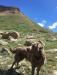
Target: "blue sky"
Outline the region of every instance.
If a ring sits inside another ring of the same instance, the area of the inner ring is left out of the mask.
[[[56,32],[57,32],[57,0],[0,0],[0,5],[12,6],[16,6],[16,7],[20,8],[21,11],[32,20],[36,22],[38,24],[43,27],[48,28]]]

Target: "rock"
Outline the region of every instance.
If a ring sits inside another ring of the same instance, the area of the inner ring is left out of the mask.
[[[8,45],[8,42],[3,41],[5,40],[0,40],[0,45]]]
[[[22,75],[22,74],[15,71],[15,69],[10,69],[6,70],[0,69],[0,75]]]
[[[54,70],[53,73],[53,75],[57,75],[57,70]]]
[[[3,48],[0,50],[0,54],[1,53],[5,55],[9,55],[9,51],[8,53],[9,50],[7,48]]]
[[[4,70],[0,69],[0,75],[4,75]]]
[[[5,71],[5,75],[23,75],[19,73],[14,70],[16,69],[9,69]]]
[[[26,39],[35,39],[33,35],[28,35],[27,34]]]

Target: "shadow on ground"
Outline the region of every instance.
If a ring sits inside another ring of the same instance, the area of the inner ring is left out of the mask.
[[[6,70],[0,69],[0,75],[24,75],[15,71],[17,70],[13,69],[10,69]]]

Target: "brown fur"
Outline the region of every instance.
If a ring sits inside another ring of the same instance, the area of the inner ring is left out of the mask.
[[[31,62],[32,68],[32,75],[34,75],[35,68],[37,67],[37,75],[39,75],[39,72],[41,67],[44,63],[45,58],[45,54],[43,52],[43,45],[41,41],[37,41],[39,42],[34,44],[30,47],[32,48],[16,48],[12,50],[10,47],[10,51],[13,53],[15,53],[15,58],[14,56],[15,59],[11,67],[12,69],[15,63],[17,63],[17,67],[18,65],[18,63],[25,58],[29,61]]]
[[[18,39],[20,36],[20,34],[18,32],[14,31],[15,32],[11,32],[7,33],[10,35],[8,36],[12,36],[14,39]]]
[[[3,32],[5,33],[1,33],[2,37],[2,39],[9,39],[9,35],[8,32]]]
[[[0,33],[2,35],[2,39],[9,39],[9,36],[14,37],[12,38],[17,39],[21,36],[20,35],[19,33],[14,31],[15,32],[6,32]]]

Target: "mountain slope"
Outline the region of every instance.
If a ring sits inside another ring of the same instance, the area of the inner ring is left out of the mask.
[[[8,74],[8,72],[12,74],[20,73],[23,75],[31,75],[31,64],[25,60],[24,60],[19,64],[19,66],[20,64],[19,69],[18,68],[16,73],[15,72],[15,70],[12,71],[8,68],[10,68],[13,61],[13,56],[9,50],[10,47],[13,49],[17,47],[22,46],[23,48],[25,41],[29,40],[36,41],[41,40],[45,43],[45,47],[44,48],[47,61],[47,63],[45,63],[40,71],[40,74],[43,75],[53,75],[53,71],[55,75],[56,71],[57,73],[56,69],[57,71],[57,48],[56,50],[57,46],[57,33],[53,33],[53,32],[49,30],[39,26],[39,25],[32,21],[22,13],[21,12],[18,8],[14,7],[10,7],[0,6],[0,31],[5,31],[3,30],[8,31],[17,31],[21,34],[20,36],[22,37],[20,37],[14,41],[11,39],[11,40],[9,39],[5,39],[1,38],[1,35],[0,38],[0,75],[3,74],[1,75],[5,74],[3,73]],[[32,34],[33,38],[31,39],[27,39],[26,37],[28,36],[26,35],[31,36]]]
[[[18,8],[14,7],[10,7],[2,6],[0,4],[0,14],[14,14],[20,12],[20,10]]]
[[[42,38],[49,43],[52,43],[49,41],[53,41],[55,40],[56,42],[57,39],[57,38],[56,34],[55,34],[49,30],[44,28],[40,26],[34,22],[32,21],[22,13],[21,12],[18,8],[10,7],[8,7],[0,6],[0,10],[4,10],[3,11],[3,14],[5,15],[1,15],[1,11],[0,12],[0,30],[14,30],[22,33],[28,35],[26,34],[30,34],[35,33],[34,37],[36,34],[37,38],[43,39]],[[8,12],[6,14],[6,11],[10,11]],[[11,13],[13,12],[15,12],[16,13]],[[53,44],[52,47],[53,49]],[[18,14],[17,12],[18,10]],[[50,46],[49,44],[48,46]],[[13,9],[14,9],[14,10],[13,11]],[[17,11],[16,12],[16,10],[17,10]],[[11,11],[12,11],[12,12],[11,12]],[[55,43],[55,42],[54,42],[54,43]]]
[[[48,32],[49,31],[41,27],[38,25],[30,20],[23,13],[20,12],[20,10],[18,8],[14,8],[14,7],[4,7],[4,6],[0,6],[0,14],[1,14],[2,11],[5,15],[0,15],[0,27],[3,30],[3,29],[8,30],[9,29],[10,30],[10,29],[13,29],[18,31],[31,31],[32,32],[32,31],[39,31],[42,32],[43,31],[43,32]],[[8,13],[11,13],[11,14],[8,15],[6,14],[6,11],[10,11]],[[12,14],[12,12],[14,12],[15,11],[15,14]],[[18,13],[16,13],[16,10],[18,11]],[[11,12],[11,11],[13,11]],[[14,10],[13,10],[14,9]]]

